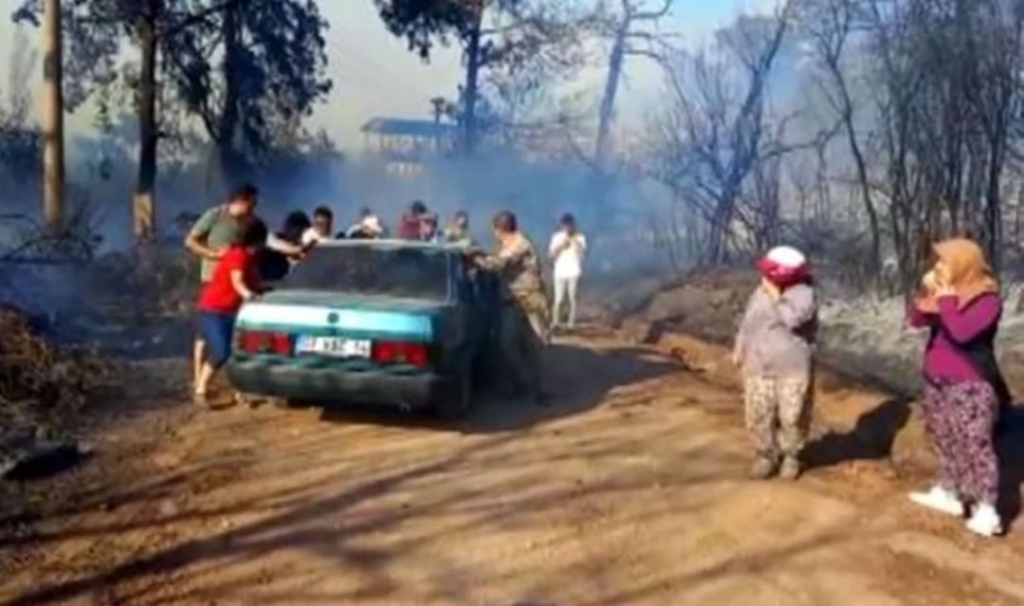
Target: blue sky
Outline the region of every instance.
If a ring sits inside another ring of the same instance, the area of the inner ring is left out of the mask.
[[[313,123],[324,128],[345,149],[359,149],[359,126],[373,116],[428,117],[430,108],[428,100],[437,95],[452,96],[461,76],[458,50],[438,48],[428,65],[407,50],[405,42],[390,35],[381,24],[371,0],[321,0],[319,4],[331,27],[328,33],[329,71],[335,85],[329,100],[317,110]],[[676,0],[671,18],[667,18],[661,26],[663,30],[679,32],[689,44],[695,44],[741,11],[758,9],[767,0]],[[628,82],[621,99],[620,117],[627,122],[630,115],[638,114],[645,104],[654,101],[661,86],[658,70],[635,59],[627,68]],[[0,56],[8,57],[19,38],[14,35],[15,26],[6,18],[0,20]],[[91,128],[91,117],[87,110],[70,117],[69,125],[74,131],[85,132]],[[8,87],[8,66],[0,63],[0,90]],[[21,0],[0,0],[6,10],[2,16],[9,15]],[[39,43],[35,32],[31,30],[24,39],[30,44]],[[600,73],[588,75],[586,83],[596,87]],[[648,0],[650,5],[660,5],[660,0]],[[38,80],[29,84],[34,89],[38,87]]]

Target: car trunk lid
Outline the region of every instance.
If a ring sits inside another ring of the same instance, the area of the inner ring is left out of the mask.
[[[445,302],[422,299],[405,299],[366,295],[301,291],[271,293],[257,301],[247,303],[240,312],[236,326],[238,355],[264,355],[293,357],[296,364],[315,366],[342,365],[352,369],[385,367],[396,372],[421,370],[430,367],[435,347],[435,338],[444,319]]]

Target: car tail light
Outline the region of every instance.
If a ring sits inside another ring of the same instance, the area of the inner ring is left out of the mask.
[[[373,361],[379,364],[405,364],[420,367],[428,366],[429,354],[427,345],[422,343],[381,341],[374,343],[372,354]]]
[[[289,356],[293,354],[293,339],[289,333],[261,331],[239,331],[236,337],[236,347],[240,350],[250,354],[269,353],[284,356]]]

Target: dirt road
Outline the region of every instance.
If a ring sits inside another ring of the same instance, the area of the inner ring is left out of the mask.
[[[852,461],[815,469],[797,483],[746,481],[747,453],[736,394],[654,352],[628,347],[606,335],[559,343],[550,354],[556,405],[551,411],[491,402],[458,431],[388,415],[325,417],[312,410],[237,409],[214,413],[182,413],[157,443],[136,431],[100,446],[103,454],[74,480],[65,504],[28,532],[4,538],[7,557],[0,583],[0,600],[13,604],[228,604],[535,605],[850,605],[1024,604],[1024,532],[990,543],[967,535],[958,521],[917,511],[904,498],[905,485],[882,462]]]

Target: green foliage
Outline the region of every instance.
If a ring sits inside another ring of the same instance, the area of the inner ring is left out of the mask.
[[[283,133],[295,132],[301,119],[311,114],[314,106],[330,92],[333,83],[325,76],[327,61],[324,33],[328,25],[312,0],[251,0],[221,12],[168,41],[164,52],[171,67],[168,74],[186,107],[201,118],[209,136],[220,146],[230,146],[251,162],[260,163],[279,142]],[[219,57],[221,63],[216,66],[210,57]]]
[[[533,110],[540,109],[549,116],[553,112],[548,94],[553,84],[570,80],[586,62],[583,39],[605,26],[600,5],[596,7],[564,0],[375,0],[381,17],[390,32],[407,40],[409,47],[427,61],[435,43],[447,44],[453,36],[463,50],[463,60],[467,67],[466,80],[459,88],[456,99],[445,102],[445,114],[463,126],[472,124],[473,138],[507,143],[529,122],[534,122]]]
[[[207,135],[222,151],[244,163],[255,164],[266,158],[281,133],[293,130],[331,90],[331,82],[325,75],[327,60],[324,33],[328,26],[314,0],[64,0],[65,90],[67,106],[72,109],[97,92],[119,87],[130,95],[107,93],[100,101],[133,103],[140,91],[138,60],[122,53],[125,40],[138,46],[145,27],[151,27],[157,37],[160,129],[165,137],[190,117],[198,117]],[[25,0],[14,16],[16,20],[38,24],[41,0]]]
[[[479,14],[486,4],[491,4],[486,0],[374,0],[378,8],[381,17],[389,31],[396,36],[406,38],[410,50],[418,53],[422,59],[428,60],[435,41],[447,44],[449,36],[455,36],[462,42],[479,22]]]
[[[424,60],[428,60],[435,43],[447,44],[454,36],[465,51],[473,30],[479,31],[480,39],[477,61],[480,66],[502,67],[514,72],[541,68],[549,70],[556,65],[568,63],[578,64],[581,59],[579,48],[581,33],[603,27],[599,10],[579,9],[567,0],[374,0],[384,23],[392,34],[406,39],[410,50],[417,52]]]

